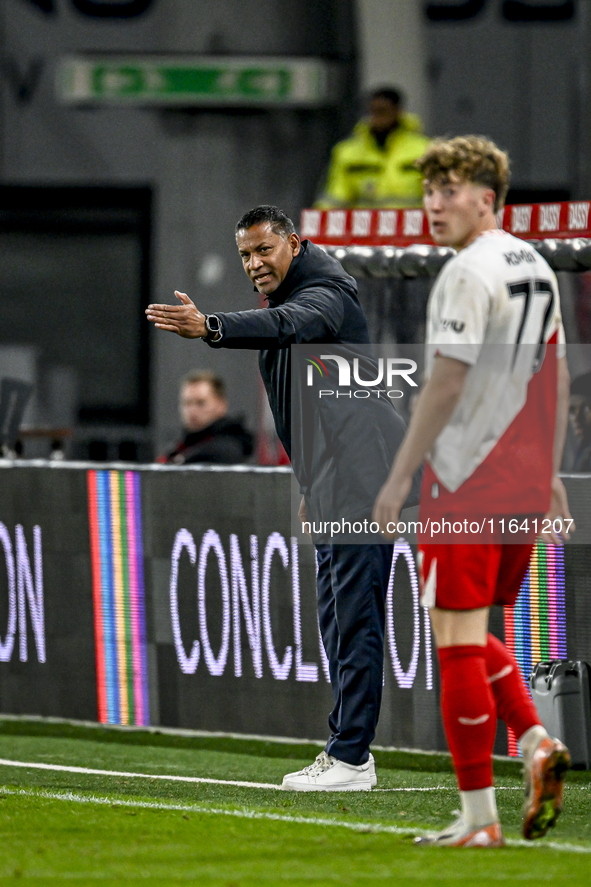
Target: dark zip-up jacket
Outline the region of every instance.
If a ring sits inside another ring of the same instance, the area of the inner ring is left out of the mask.
[[[253,452],[253,438],[251,434],[244,426],[240,418],[224,416],[201,430],[192,432],[185,432],[184,436],[172,447],[156,460],[161,463],[184,464],[201,463],[224,464],[236,464],[243,463]]]
[[[299,254],[294,257],[283,282],[268,298],[268,308],[227,313],[215,312],[222,324],[223,336],[219,343],[207,342],[214,347],[258,349],[260,370],[279,437],[291,460],[294,473],[315,516],[339,513],[339,518],[369,512],[386,477],[405,430],[404,422],[387,398],[318,397],[318,388],[309,388],[302,374],[304,367],[302,349],[291,350],[291,345],[308,345],[318,355],[329,350],[365,361],[370,342],[366,318],[357,298],[357,284],[338,262],[310,241],[304,240]],[[332,374],[322,384],[333,389],[336,383],[336,363]]]

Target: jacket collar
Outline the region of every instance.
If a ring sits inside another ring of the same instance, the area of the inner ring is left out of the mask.
[[[286,275],[279,287],[267,297],[269,307],[275,307],[283,303],[296,292],[302,288],[317,285],[326,285],[329,280],[352,280],[337,260],[331,257],[323,250],[309,240],[302,240],[300,254],[293,258]]]

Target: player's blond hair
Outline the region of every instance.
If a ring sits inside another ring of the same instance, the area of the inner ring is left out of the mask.
[[[440,183],[448,180],[450,173],[455,173],[459,180],[470,182],[491,188],[495,194],[494,212],[503,208],[508,189],[510,176],[508,155],[490,140],[482,136],[469,135],[447,139],[437,139],[433,140],[422,157],[417,160],[415,164],[427,182]]]

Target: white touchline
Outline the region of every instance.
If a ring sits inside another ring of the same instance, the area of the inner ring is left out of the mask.
[[[67,765],[52,764],[37,762],[24,762],[0,758],[0,766],[67,772],[91,775],[173,781],[200,784],[225,785],[239,787],[275,790],[283,790],[281,786],[277,784],[187,776],[168,774],[156,774],[108,770]],[[402,787],[374,788],[373,792],[407,793],[454,790],[455,786],[438,785],[429,787]],[[496,790],[522,790],[521,786],[499,786]]]
[[[100,769],[33,762],[24,762],[0,758],[0,766],[4,766],[67,772],[90,775],[113,776],[131,778],[138,778],[195,783],[217,784],[242,787],[281,790],[281,785],[262,783],[176,775],[141,773]]]
[[[199,784],[226,785],[240,787],[276,790],[283,790],[281,786],[276,784],[186,776],[167,774],[155,774],[110,770],[34,762],[24,762],[0,758],[0,766],[18,767],[20,768],[67,772],[91,775],[173,781]],[[455,786],[438,785],[429,787],[396,787],[373,789],[374,792],[427,792],[435,790],[454,790]],[[519,787],[500,787],[516,791]]]
[[[256,820],[265,820],[317,826],[339,827],[366,833],[384,833],[400,835],[418,834],[428,834],[427,830],[411,826],[403,827],[383,824],[378,822],[354,822],[328,818],[299,816],[275,813],[245,808],[237,809],[218,808],[187,804],[171,804],[159,802],[124,799],[91,795],[78,795],[71,792],[50,792],[42,790],[31,790],[0,787],[0,792],[4,795],[27,797],[35,797],[44,799],[80,803],[103,805],[111,807],[129,807],[199,813],[206,815],[221,815]],[[507,839],[508,846],[556,850],[564,852],[587,854],[591,853],[591,847],[586,847],[555,842],[536,842]]]

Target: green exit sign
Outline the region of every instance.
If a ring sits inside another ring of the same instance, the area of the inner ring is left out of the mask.
[[[219,107],[258,106],[289,106],[312,107],[334,103],[338,98],[338,66],[315,59],[282,57],[247,57],[76,55],[62,58],[58,71],[57,92],[63,101],[73,104],[101,104],[171,106],[214,106]]]

